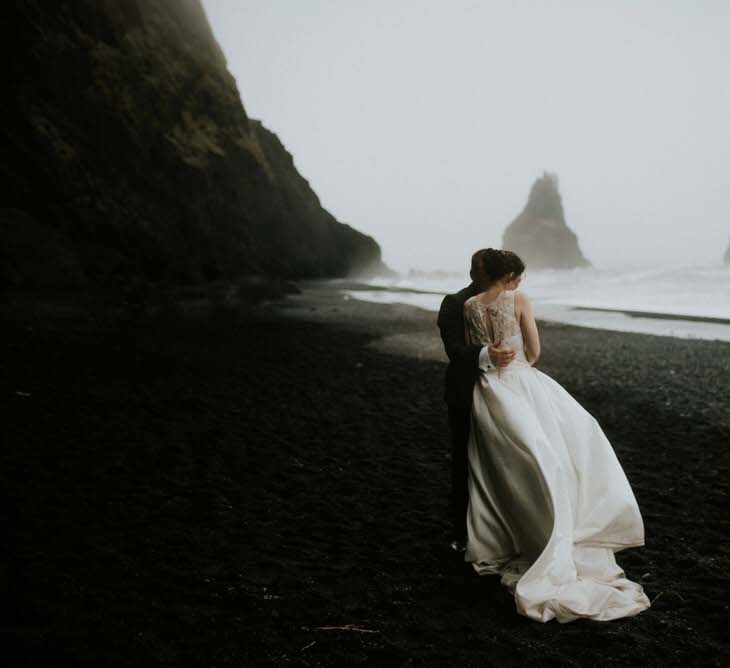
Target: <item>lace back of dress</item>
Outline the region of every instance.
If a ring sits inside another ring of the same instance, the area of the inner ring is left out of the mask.
[[[492,302],[486,305],[473,298],[466,302],[465,317],[472,343],[480,343],[485,345],[501,339],[505,341],[516,336],[521,336],[521,330],[515,315],[514,301],[515,291],[505,291]],[[494,341],[490,335],[487,323],[489,317],[494,334]]]
[[[501,340],[505,341],[522,333],[515,315],[515,291],[506,291],[486,307],[489,313],[494,331],[494,336],[496,340]]]
[[[471,344],[476,344],[487,345],[491,342],[484,318],[483,307],[476,299],[472,298],[465,302],[464,309],[464,319],[468,336],[466,341]]]

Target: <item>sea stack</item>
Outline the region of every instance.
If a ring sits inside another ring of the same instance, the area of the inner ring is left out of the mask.
[[[558,177],[555,173],[544,172],[542,177],[538,178],[531,188],[526,206],[522,211],[506,228],[503,237],[502,248],[519,254],[529,268],[544,268],[565,269],[592,266],[581,251],[575,234],[566,224],[562,202],[558,187]]]
[[[730,243],[729,243],[724,256],[724,263],[726,264],[730,264]]]

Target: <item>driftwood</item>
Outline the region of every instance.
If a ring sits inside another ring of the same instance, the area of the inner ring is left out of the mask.
[[[368,633],[378,633],[381,631],[359,627],[353,624],[347,624],[343,626],[319,626],[314,629],[321,630],[342,630],[359,632]]]

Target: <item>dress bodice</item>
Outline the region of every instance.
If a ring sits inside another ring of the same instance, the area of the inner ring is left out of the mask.
[[[521,329],[515,313],[515,290],[503,291],[496,299],[487,304],[481,303],[475,295],[464,302],[464,320],[469,338],[469,343],[487,345],[492,344],[496,340],[502,339],[502,346],[514,349],[517,353],[513,361],[507,368],[524,364],[529,364],[525,355],[524,342]],[[494,339],[490,334],[489,322],[494,334]]]

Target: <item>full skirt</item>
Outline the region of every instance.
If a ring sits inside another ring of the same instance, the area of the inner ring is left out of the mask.
[[[480,575],[496,573],[514,596],[518,613],[544,623],[552,619],[562,623],[582,618],[604,621],[638,614],[651,604],[641,585],[626,578],[613,555],[620,550],[644,545],[644,526],[635,496],[613,449],[597,421],[559,383],[537,369],[525,363],[483,373],[474,385],[471,429],[468,444],[468,482],[467,545],[464,557]]]

